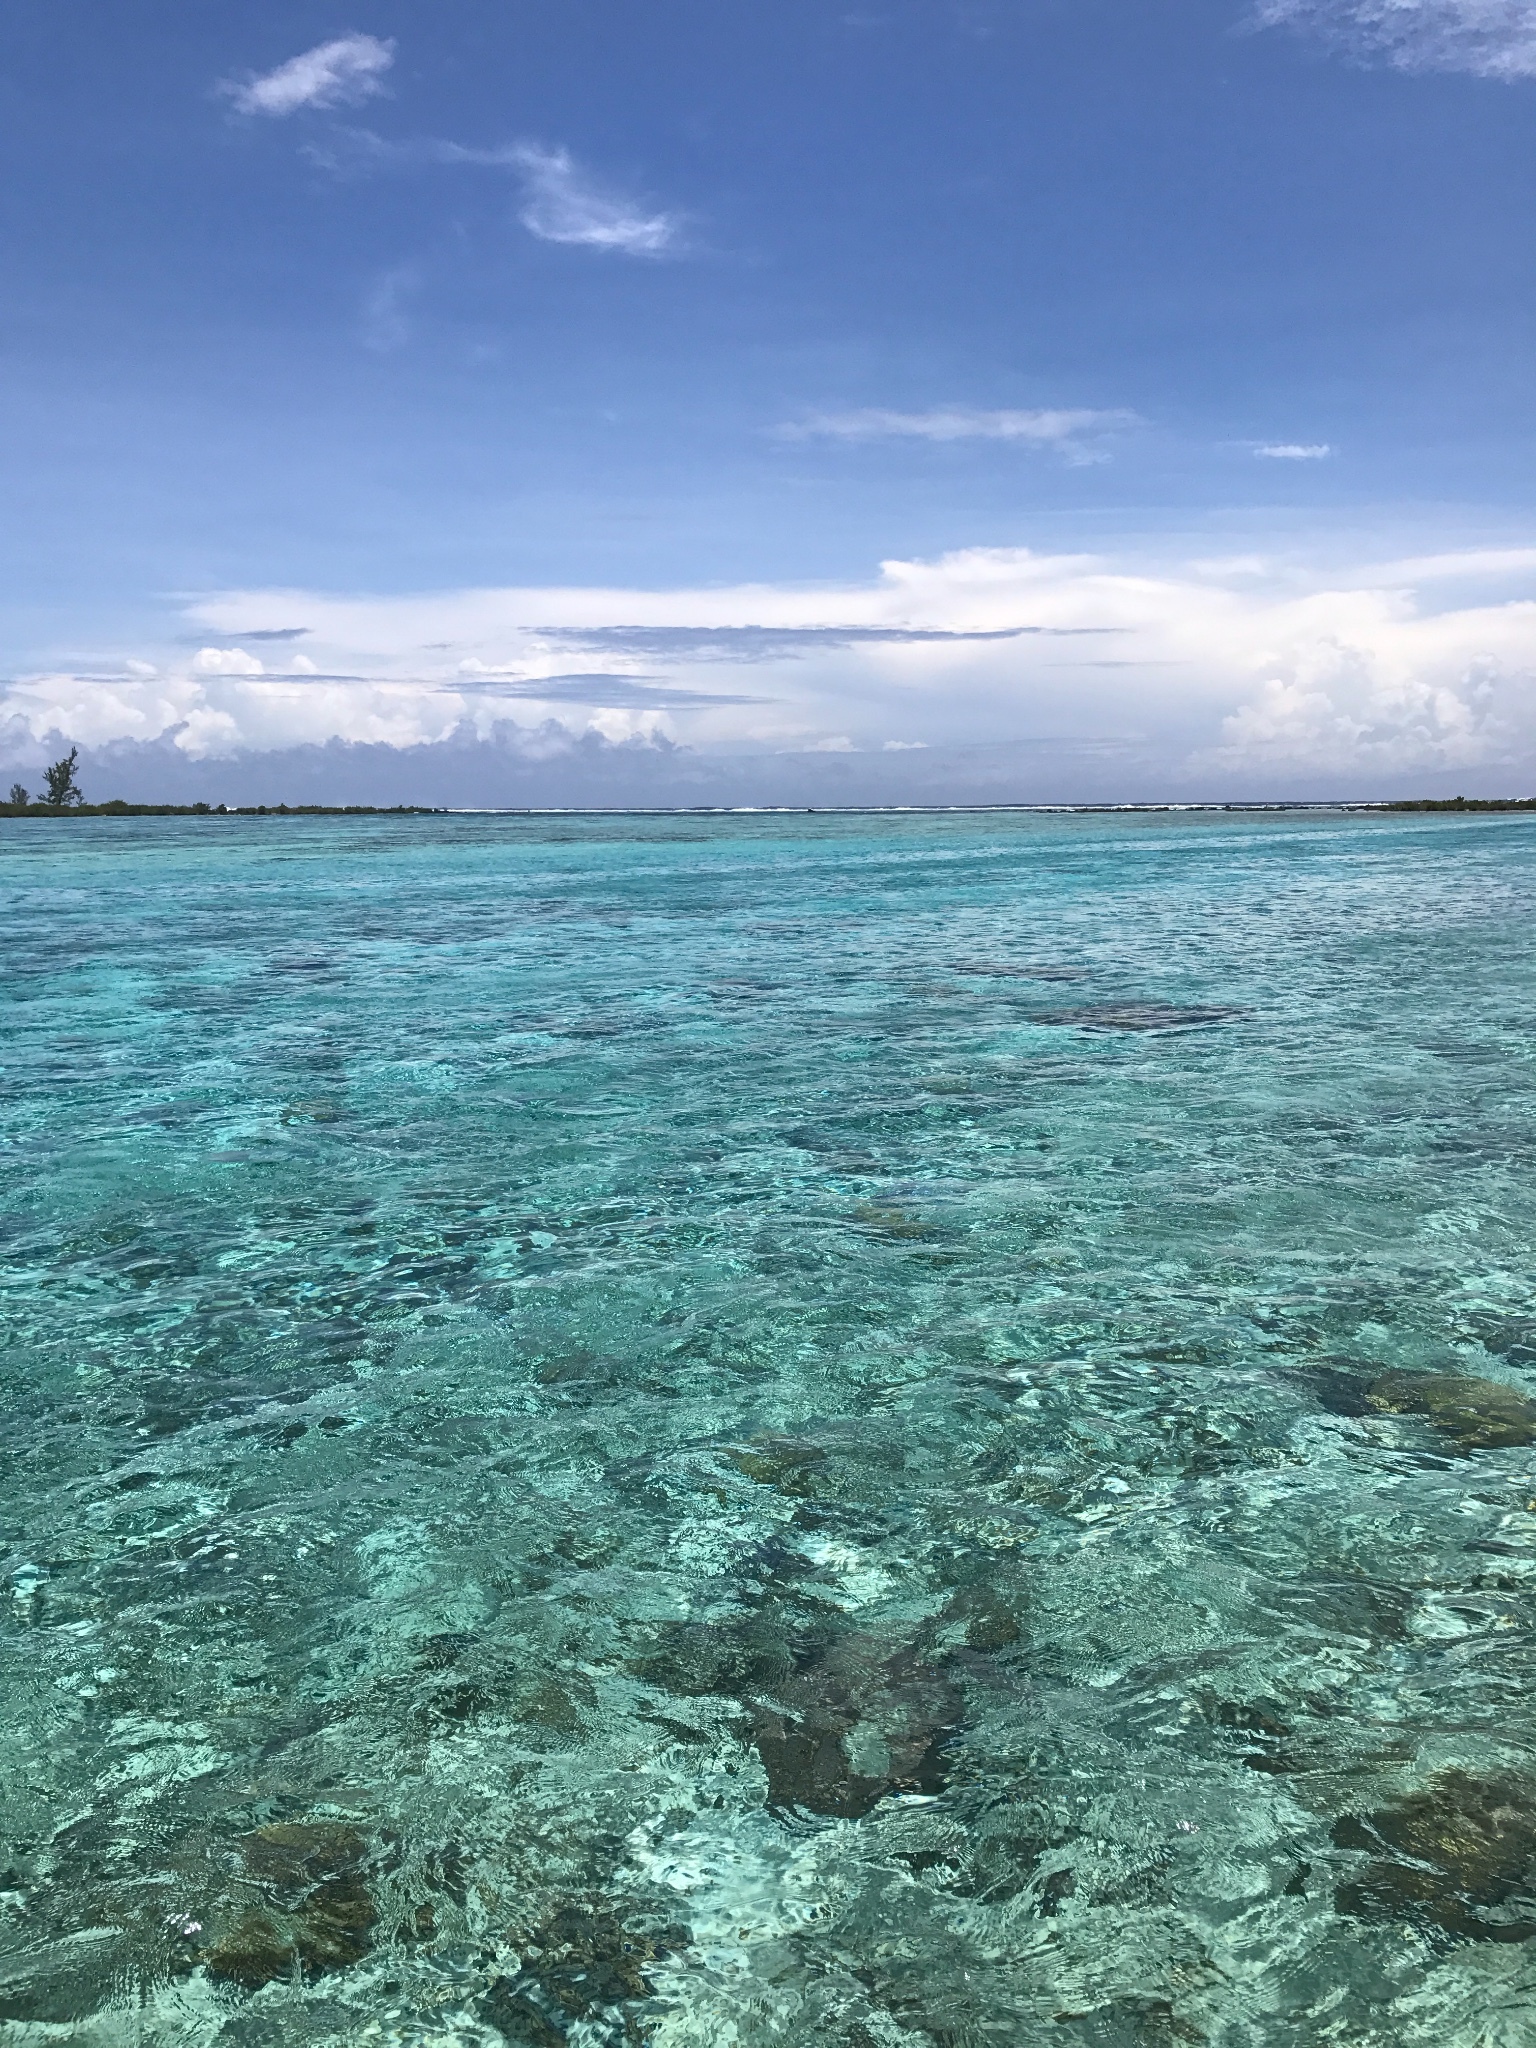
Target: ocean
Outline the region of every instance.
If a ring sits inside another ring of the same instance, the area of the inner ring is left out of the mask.
[[[1536,1025],[1536,828],[1525,818],[1283,812],[28,820],[0,827],[6,1618],[0,1648],[0,2039],[9,2044],[475,2044],[524,2048],[1034,2048],[1515,2048],[1536,2034]]]

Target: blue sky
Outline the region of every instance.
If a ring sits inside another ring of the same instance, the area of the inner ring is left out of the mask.
[[[642,781],[678,756],[757,761],[755,791],[814,753],[857,757],[877,784],[901,752],[902,793],[964,794],[956,749],[1023,749],[1020,795],[1177,795],[1506,784],[1526,763],[1536,651],[1530,195],[1536,166],[1536,3],[1521,0],[781,0],[773,8],[456,0],[359,6],[64,0],[11,16],[0,58],[6,276],[0,525],[11,687],[0,742],[22,766],[68,736],[142,781],[195,763],[235,794],[252,761],[345,740],[401,750],[422,767],[471,739],[520,762],[519,802],[561,749],[624,747]],[[767,623],[803,636],[767,649],[741,635]]]

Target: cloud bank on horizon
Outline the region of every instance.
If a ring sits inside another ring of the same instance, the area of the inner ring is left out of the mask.
[[[1129,747],[1168,797],[1221,783],[1248,790],[1368,793],[1443,772],[1474,775],[1525,753],[1536,716],[1536,596],[1536,547],[1360,564],[1346,577],[1242,557],[1155,567],[1088,557],[979,547],[929,560],[887,561],[873,580],[834,588],[762,585],[687,590],[508,588],[375,598],[290,590],[231,592],[193,605],[188,618],[206,642],[190,659],[165,653],[113,675],[39,675],[11,684],[0,707],[0,753],[30,760],[56,735],[87,745],[169,743],[186,759],[210,763],[335,741],[412,751],[466,736],[558,752],[586,742],[687,748],[700,757],[774,757],[823,751],[874,753],[1002,743],[1094,751]]]

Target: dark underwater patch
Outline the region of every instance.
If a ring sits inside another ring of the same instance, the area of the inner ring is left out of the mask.
[[[753,1742],[768,1775],[770,1804],[847,1818],[861,1818],[887,1793],[898,1790],[938,1793],[947,1781],[942,1751],[959,1730],[963,1707],[960,1694],[943,1671],[906,1645],[893,1651],[888,1641],[871,1635],[851,1635],[823,1649],[756,1706]]]
[[[1421,1418],[1462,1452],[1517,1447],[1536,1442],[1536,1403],[1507,1384],[1472,1375],[1413,1372],[1394,1369],[1373,1375],[1328,1369],[1312,1375],[1322,1405],[1330,1412],[1347,1416],[1397,1415]]]
[[[1381,1375],[1368,1386],[1365,1399],[1373,1411],[1421,1416],[1464,1451],[1521,1446],[1536,1441],[1536,1404],[1505,1384],[1477,1377],[1392,1371]]]
[[[1045,982],[1073,982],[1088,978],[1089,969],[1075,966],[1050,964],[1016,964],[985,962],[956,962],[953,970],[974,977],[1029,980]]]
[[[239,1846],[247,1889],[255,1889],[260,1900],[226,1923],[200,1957],[211,1975],[254,1989],[275,1979],[325,1974],[356,1962],[370,1949],[377,1910],[361,1875],[369,1853],[362,1837],[349,1826],[326,1822],[273,1824],[243,1838]]]
[[[1481,1776],[1455,1769],[1436,1777],[1423,1789],[1366,1814],[1341,1816],[1332,1832],[1336,1847],[1370,1853],[1373,1859],[1360,1874],[1338,1886],[1334,1901],[1340,1914],[1366,1920],[1406,1920],[1467,1939],[1520,1943],[1536,1936],[1536,1787],[1510,1773]]]
[[[1154,1002],[1120,1002],[1077,1006],[1057,1011],[1031,1013],[1030,1021],[1038,1024],[1087,1030],[1143,1033],[1200,1028],[1244,1019],[1249,1013],[1237,1007],[1216,1005],[1184,1006]]]
[[[647,1969],[690,1944],[689,1928],[675,1923],[658,1928],[628,1925],[602,1903],[569,1902],[554,1909],[522,1944],[521,1969],[494,1980],[480,2006],[481,2016],[517,2048],[563,2048],[577,2028],[585,2041],[635,2042],[641,2039],[630,2008],[654,1995]]]

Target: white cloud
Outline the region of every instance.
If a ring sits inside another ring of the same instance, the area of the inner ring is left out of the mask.
[[[1526,583],[1536,574],[1536,548],[1487,548],[1462,550],[1399,559],[1363,568],[1358,574],[1360,580],[1398,586],[1417,585],[1424,582],[1510,580]]]
[[[203,647],[196,655],[192,664],[195,674],[257,677],[264,674],[264,664],[257,658],[238,648]]]
[[[1256,18],[1265,26],[1285,25],[1315,32],[1355,55],[1380,57],[1399,69],[1460,71],[1487,78],[1506,80],[1536,77],[1536,0],[1260,0]]]
[[[1249,578],[1266,576],[1274,566],[1267,557],[1257,554],[1246,554],[1193,559],[1187,565],[1189,570],[1201,579]]]
[[[1103,459],[1102,437],[1108,432],[1137,423],[1137,415],[1124,409],[1102,410],[1094,409],[986,410],[961,406],[946,406],[918,413],[876,408],[813,414],[778,430],[787,439],[829,438],[856,441],[908,438],[938,443],[979,440],[1052,448],[1077,462]]]
[[[1315,461],[1327,459],[1333,452],[1330,444],[1277,443],[1256,445],[1253,451],[1257,458],[1285,461]]]
[[[631,201],[603,187],[590,177],[564,148],[549,149],[529,143],[496,155],[523,174],[527,196],[519,218],[532,234],[547,241],[639,256],[661,254],[676,246],[682,227],[677,215],[666,212],[646,212]]]
[[[1,716],[39,741],[53,731],[86,745],[165,736],[198,758],[344,739],[405,747],[515,727],[523,744],[660,734],[707,755],[823,751],[887,754],[1014,745],[1051,749],[1049,759],[1134,758],[1141,793],[1368,793],[1440,774],[1536,779],[1536,549],[1502,546],[1311,570],[1293,557],[1267,554],[1194,562],[974,548],[932,558],[887,561],[870,579],[834,585],[751,584],[693,588],[498,588],[381,598],[285,590],[234,592],[196,604],[190,616],[210,642],[190,658],[172,642],[149,650],[160,674],[40,675],[9,687]],[[234,642],[304,617],[316,672],[274,674]],[[654,639],[626,690],[574,690],[573,664],[608,668],[617,639]]]
[[[323,144],[308,144],[304,152],[317,166],[340,174],[441,165],[474,167],[512,173],[524,187],[524,200],[518,215],[522,225],[541,240],[640,257],[676,253],[681,246],[685,218],[676,212],[648,209],[599,180],[575,159],[569,149],[524,142],[482,148],[433,137],[392,141],[361,127],[330,132]]]
[[[395,43],[355,32],[323,43],[244,83],[225,86],[240,113],[282,117],[306,108],[322,109],[341,104],[354,104],[383,92],[383,77],[393,63]]]

